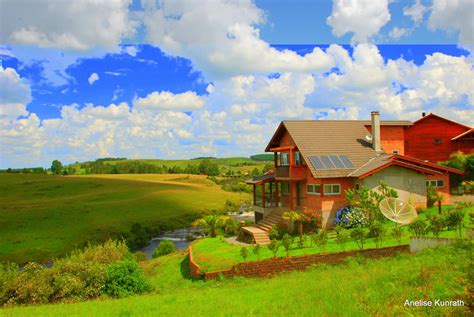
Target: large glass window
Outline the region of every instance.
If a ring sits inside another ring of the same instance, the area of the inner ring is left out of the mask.
[[[307,184],[307,192],[308,194],[319,195],[321,194],[321,185],[319,184]]]
[[[300,152],[294,152],[294,156],[295,164],[298,165],[302,165],[302,158]]]
[[[288,166],[289,164],[289,153],[282,153],[280,154],[281,158],[281,165],[284,166]]]
[[[324,184],[324,195],[339,195],[341,192],[340,184]]]

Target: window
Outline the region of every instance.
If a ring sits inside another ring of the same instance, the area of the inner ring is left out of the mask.
[[[324,187],[324,194],[327,195],[338,195],[341,193],[340,184],[325,184]]]
[[[439,188],[444,187],[444,180],[427,180],[426,182],[426,186],[429,187],[429,186],[433,187],[437,187]]]
[[[289,153],[282,153],[280,154],[281,158],[281,165],[284,166],[288,166],[289,164]]]
[[[394,154],[398,155],[399,153],[399,151],[398,150],[394,150],[393,149],[392,154]]]
[[[295,152],[294,155],[295,165],[302,165],[302,160],[300,152]]]
[[[319,184],[307,184],[307,192],[308,194],[319,195],[321,194],[321,185]]]
[[[281,188],[282,194],[287,195],[289,195],[290,191],[290,187],[288,182],[282,182],[281,184]]]
[[[441,144],[441,139],[437,138],[434,139],[434,144],[438,145]]]

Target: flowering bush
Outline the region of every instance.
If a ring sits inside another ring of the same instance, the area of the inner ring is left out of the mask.
[[[362,226],[366,224],[366,218],[362,211],[358,207],[347,206],[340,209],[336,212],[336,225],[346,228],[351,228],[360,225]]]

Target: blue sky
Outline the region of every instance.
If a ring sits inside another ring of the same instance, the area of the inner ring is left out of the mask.
[[[371,110],[380,110],[384,118],[415,120],[422,111],[438,113],[468,124],[473,123],[472,10],[472,2],[463,0],[454,4],[440,0],[358,1],[349,9],[346,1],[260,1],[222,2],[165,1],[161,3],[122,0],[101,5],[86,1],[76,8],[60,1],[50,1],[50,11],[39,7],[26,10],[25,2],[6,1],[2,3],[2,22],[0,34],[0,107],[1,167],[46,166],[56,157],[66,163],[108,156],[155,158],[188,158],[205,155],[220,156],[245,156],[260,152],[281,119],[366,119]],[[61,18],[51,19],[57,12],[64,12]]]

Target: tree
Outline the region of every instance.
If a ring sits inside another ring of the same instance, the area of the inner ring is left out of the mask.
[[[220,216],[215,214],[211,214],[197,220],[193,223],[193,227],[204,227],[207,233],[208,234],[212,237],[216,237],[218,228],[225,225],[225,224],[230,218],[226,216]]]
[[[421,219],[418,219],[409,225],[409,230],[414,233],[415,237],[418,238],[423,237],[426,233],[428,228],[425,222]]]
[[[362,186],[359,190],[355,189],[350,189],[346,191],[346,199],[351,206],[359,208],[362,211],[366,218],[369,224],[376,220],[377,215],[379,215],[379,203],[385,198],[389,197],[393,198],[397,198],[398,194],[396,190],[389,188],[385,183],[381,181],[379,188],[380,193]]]
[[[323,252],[327,243],[328,239],[327,231],[324,229],[323,228],[316,236],[316,241],[315,241],[318,246],[319,247],[320,247]]]
[[[403,228],[397,224],[392,230],[391,233],[392,237],[398,240],[398,244],[401,245],[401,241],[403,233]]]
[[[260,244],[256,244],[253,249],[254,250],[252,250],[255,255],[256,255],[259,260],[260,260],[260,255],[261,249]]]
[[[364,246],[365,238],[366,240],[367,235],[365,231],[362,227],[356,227],[351,233],[351,238],[355,240],[360,250],[363,250]]]
[[[218,176],[219,174],[219,169],[217,164],[213,162],[209,159],[204,159],[200,162],[199,167],[199,171],[202,175],[203,174],[211,176]]]
[[[52,163],[51,168],[52,173],[56,175],[60,175],[62,173],[63,167],[62,163],[58,160],[54,160]]]
[[[286,234],[283,237],[281,242],[286,252],[286,256],[288,257],[289,256],[292,242],[290,235]]]

